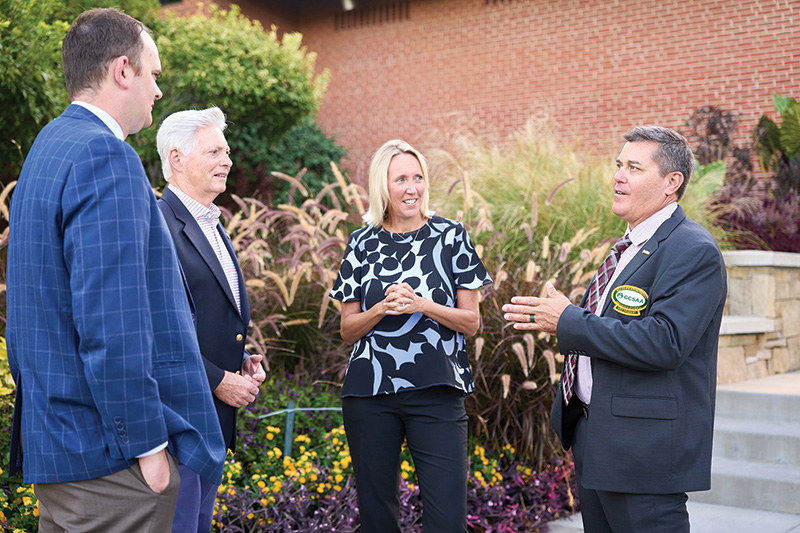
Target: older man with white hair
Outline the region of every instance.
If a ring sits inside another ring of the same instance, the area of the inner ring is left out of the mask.
[[[218,107],[202,110],[190,110],[174,113],[165,119],[158,131],[157,142],[164,175],[168,185],[159,201],[159,205],[173,239],[196,310],[197,335],[215,405],[226,446],[234,451],[236,434],[236,410],[254,400],[265,377],[260,355],[249,355],[245,349],[249,319],[249,306],[243,278],[231,241],[219,221],[220,210],[212,203],[226,188],[226,180],[232,166],[230,151],[223,132],[226,127],[225,116]],[[173,528],[174,533],[210,532],[217,486],[207,482],[188,469],[181,468],[181,483]]]

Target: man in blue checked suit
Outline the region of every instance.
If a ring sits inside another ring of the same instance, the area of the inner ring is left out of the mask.
[[[64,40],[62,53],[70,106],[41,131],[29,152],[12,199],[7,273],[8,309],[7,339],[10,365],[17,387],[11,468],[22,467],[25,481],[34,483],[40,510],[40,531],[164,532],[171,528],[179,482],[177,463],[185,465],[213,483],[220,483],[225,450],[197,342],[192,313],[173,244],[138,156],[123,138],[151,124],[153,103],[162,96],[156,82],[161,69],[156,45],[141,23],[114,9],[93,9],[77,17]]]
[[[560,351],[566,356],[552,411],[551,422],[565,449],[572,449],[585,533],[688,533],[687,492],[710,489],[718,339],[727,287],[725,265],[716,241],[704,228],[686,216],[679,204],[691,177],[694,161],[688,142],[675,131],[655,126],[636,127],[623,137],[627,141],[616,161],[618,170],[613,178],[613,212],[628,224],[626,231],[593,277],[580,305],[573,305],[548,282],[546,298],[516,297],[502,308],[516,329],[540,331],[557,336]]]

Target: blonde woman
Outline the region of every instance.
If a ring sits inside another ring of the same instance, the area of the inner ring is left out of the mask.
[[[474,387],[463,336],[475,334],[479,326],[478,288],[492,282],[461,224],[435,215],[428,209],[428,173],[425,158],[405,141],[395,140],[385,143],[373,156],[369,176],[369,211],[363,216],[367,225],[351,234],[331,297],[342,301],[341,336],[353,346],[342,390],[344,422],[355,473],[362,533],[399,533],[400,450],[405,438],[413,457],[423,502],[423,527],[426,533],[466,532],[467,426],[464,398]]]

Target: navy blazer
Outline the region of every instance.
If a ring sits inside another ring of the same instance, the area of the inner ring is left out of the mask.
[[[183,203],[170,189],[166,188],[158,203],[174,241],[196,310],[197,334],[210,388],[214,391],[222,380],[225,371],[234,372],[240,371],[245,353],[245,346],[250,318],[250,310],[244,280],[229,237],[219,223],[217,228],[233,261],[239,281],[241,313],[237,309],[235,300],[219,259],[199,225]],[[231,449],[235,450],[236,426],[236,409],[214,396],[213,398],[226,445]]]
[[[581,483],[585,488],[626,493],[667,494],[709,489],[716,382],[718,337],[726,294],[726,273],[723,259],[715,240],[704,228],[686,217],[679,206],[670,219],[664,222],[620,274],[609,291],[601,317],[581,307],[569,306],[559,318],[557,333],[561,353],[573,351],[592,358],[593,386],[586,432],[586,448]],[[571,447],[580,406],[574,401],[566,408],[560,385],[552,412],[552,423],[564,447]],[[619,286],[636,287],[647,295],[638,317],[633,310],[613,304],[610,295]]]
[[[8,321],[7,336],[9,363],[18,391],[15,414],[22,423],[11,439],[16,453],[21,439],[23,472],[26,483],[56,483],[91,479],[111,474],[135,464],[136,457],[166,442],[178,461],[212,482],[220,482],[226,452],[213,406],[175,250],[140,160],[133,148],[118,138],[93,113],[77,105],[71,105],[39,133],[27,157],[11,202],[7,274]],[[12,457],[11,468],[19,467],[19,457]]]

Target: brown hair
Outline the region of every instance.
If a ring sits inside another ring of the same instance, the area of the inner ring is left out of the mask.
[[[681,135],[673,130],[658,126],[641,126],[634,128],[623,137],[629,142],[652,142],[658,145],[657,151],[653,154],[652,158],[659,168],[662,177],[671,172],[680,172],[683,176],[683,182],[677,191],[677,200],[681,200],[691,177],[694,166],[694,159],[692,151],[686,139]]]
[[[112,8],[95,8],[81,13],[73,22],[62,44],[62,55],[65,81],[70,100],[74,100],[79,93],[87,89],[93,90],[98,89],[104,78],[109,64],[115,59],[121,56],[127,56],[135,74],[139,75],[141,54],[143,50],[141,35],[142,31],[150,33],[142,23],[119,10]]]

